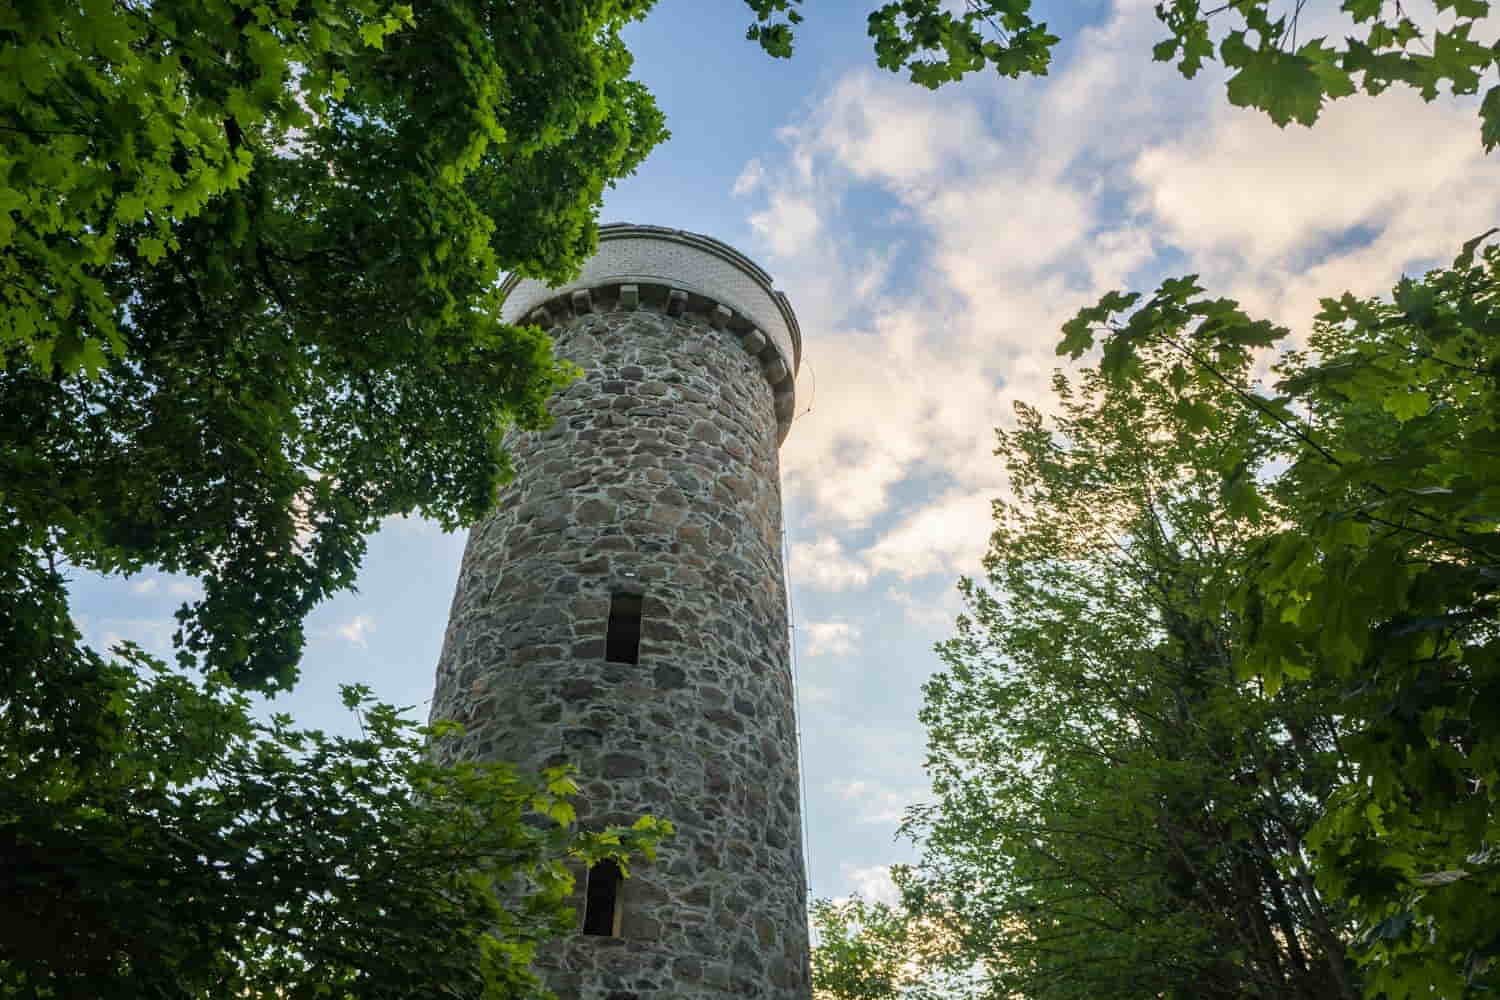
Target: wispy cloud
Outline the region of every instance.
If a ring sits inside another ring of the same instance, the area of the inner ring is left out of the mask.
[[[867,824],[894,825],[899,822],[908,807],[913,804],[915,797],[911,790],[890,788],[876,781],[865,779],[859,779],[837,783],[834,790],[836,795],[853,810],[856,822]]]
[[[745,166],[734,182],[730,193],[736,197],[744,197],[755,191],[764,182],[764,169],[759,159],[751,159]]]
[[[1048,405],[1059,326],[1080,307],[1114,286],[1149,287],[1166,274],[1196,270],[1208,287],[1284,323],[1306,325],[1321,294],[1382,292],[1408,267],[1445,258],[1500,213],[1500,176],[1481,153],[1472,101],[1425,104],[1402,92],[1332,103],[1315,129],[1278,129],[1260,113],[1231,107],[1214,80],[1183,81],[1172,67],[1150,62],[1149,48],[1162,32],[1149,3],[1128,1],[1080,38],[1053,78],[1020,83],[978,79],[934,93],[862,69],[842,77],[782,132],[783,150],[759,157],[737,182],[763,257],[797,306],[806,336],[805,399],[816,371],[813,410],[798,420],[782,451],[785,489],[808,515],[792,553],[794,580],[829,592],[975,571],[989,531],[988,501],[1003,495],[1005,474],[993,454],[992,427],[1010,423],[1015,401]]]
[[[909,624],[925,628],[938,627],[951,627],[960,611],[960,598],[956,587],[943,587],[936,598],[924,600],[903,589],[893,586],[885,592],[885,598],[901,609],[903,620]]]
[[[890,573],[903,580],[934,574],[960,572],[971,575],[976,574],[991,531],[993,490],[956,490],[919,505],[872,545],[865,556],[873,570]]]
[[[842,874],[855,893],[866,899],[894,905],[900,901],[900,893],[892,878],[890,865],[879,865],[860,867],[845,865],[842,870]]]
[[[166,658],[171,652],[171,638],[176,628],[176,622],[169,618],[137,618],[109,617],[89,621],[85,633],[94,647],[101,650],[108,650],[125,641],[133,642],[152,655]]]
[[[202,587],[196,580],[155,575],[149,575],[130,583],[130,592],[136,596],[148,596],[162,594],[175,599],[188,600],[203,596]]]
[[[368,645],[368,635],[376,630],[376,621],[371,615],[359,614],[345,621],[320,628],[313,634],[325,638],[336,638],[362,648]]]
[[[852,654],[856,648],[861,631],[857,625],[840,621],[808,622],[798,627],[807,640],[802,651],[808,656],[842,656]]]
[[[852,558],[844,549],[841,540],[831,535],[823,535],[814,541],[793,544],[790,553],[790,570],[793,580],[830,591],[837,591],[864,585],[871,578],[868,567]]]

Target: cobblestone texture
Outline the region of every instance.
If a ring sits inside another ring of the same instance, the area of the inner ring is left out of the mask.
[[[574,289],[591,289],[612,283],[665,284],[688,295],[701,295],[719,302],[759,331],[794,368],[800,355],[800,333],[794,313],[783,295],[775,290],[770,275],[743,254],[718,240],[679,230],[619,222],[600,227],[598,251],[584,265],[577,280],[554,288],[540,281],[512,276],[503,284],[508,291],[501,315],[508,322],[520,322],[533,308],[560,297],[566,299]]]
[[[618,299],[552,328],[559,350],[588,373],[554,400],[555,425],[545,432],[510,436],[518,473],[490,519],[473,529],[464,558],[438,671],[433,719],[455,718],[467,727],[456,755],[511,761],[530,768],[569,760],[582,770],[581,821],[592,824],[628,822],[645,812],[671,819],[679,830],[653,863],[636,865],[625,885],[620,938],[575,935],[546,951],[538,963],[548,984],[564,1000],[629,1000],[636,997],[809,999],[808,956],[796,743],[782,564],[777,418],[763,365],[729,329],[715,329],[702,311],[672,317],[655,309],[626,310]],[[619,591],[644,594],[639,664],[607,663],[602,656],[610,595]]]

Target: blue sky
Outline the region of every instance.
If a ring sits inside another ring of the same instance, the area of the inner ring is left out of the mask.
[[[674,137],[607,197],[602,218],[703,231],[740,247],[768,269],[797,308],[805,338],[797,420],[781,454],[800,691],[811,887],[818,896],[889,892],[886,866],[913,856],[894,836],[903,808],[925,797],[919,685],[938,665],[932,650],[958,612],[954,581],[979,569],[991,499],[1005,495],[1005,471],[991,454],[992,428],[1007,422],[1017,400],[1046,407],[1058,327],[1076,309],[1112,287],[1149,285],[1166,275],[1196,270],[1212,292],[1239,297],[1252,311],[1304,329],[1321,294],[1384,292],[1400,274],[1453,256],[1461,242],[1500,220],[1500,161],[1481,156],[1473,104],[1444,99],[1428,106],[1403,93],[1334,104],[1316,129],[1279,131],[1260,115],[1229,108],[1213,76],[1189,84],[1148,58],[1160,32],[1146,0],[1051,3],[1054,30],[1067,38],[1047,79],[1016,82],[986,77],[931,93],[875,68],[863,30],[868,4],[811,0],[795,59],[774,62],[741,37],[751,15],[739,0],[663,0],[630,35],[639,74],[665,108]],[[300,689],[275,704],[306,725],[347,728],[336,686],[362,680],[384,699],[425,711],[464,539],[417,520],[393,520],[371,543],[357,592],[315,611]],[[160,652],[170,647],[171,614],[193,584],[149,573],[124,581],[78,580],[75,609],[91,641],[133,638]]]

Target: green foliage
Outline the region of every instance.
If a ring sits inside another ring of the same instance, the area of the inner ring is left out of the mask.
[[[819,899],[812,904],[810,913],[812,933],[817,944],[812,954],[812,982],[816,996],[843,998],[900,998],[904,964],[907,960],[908,925],[885,904],[854,897],[843,903]]]
[[[1279,440],[1220,383],[1246,374],[1244,362],[1205,376],[1150,340],[1111,357],[1114,379],[1100,367],[1053,382],[1060,403],[1051,424],[1037,410],[1021,405],[1016,429],[998,431],[998,453],[1006,461],[1012,498],[996,504],[985,586],[963,582],[968,609],[955,638],[938,647],[945,666],[926,686],[924,710],[935,802],[910,811],[905,830],[923,845],[922,862],[902,879],[906,904],[981,968],[986,997],[1075,998],[1355,997],[1358,983],[1345,958],[1348,923],[1314,888],[1306,839],[1321,801],[1348,771],[1340,753],[1335,687],[1300,680],[1271,691],[1241,680],[1234,670],[1235,616],[1227,597],[1282,501],[1261,482]],[[1089,324],[1136,301],[1113,295],[1068,332],[1068,347],[1080,349]],[[1242,325],[1235,311],[1219,303],[1205,309],[1224,329]]]
[[[633,80],[619,30],[651,5],[645,0],[582,0],[517,6],[498,0],[428,0],[396,8],[371,0],[196,3],[11,3],[0,17],[0,166],[10,204],[0,244],[0,517],[4,579],[49,556],[108,573],[154,565],[203,579],[205,596],[179,614],[184,656],[268,690],[293,682],[307,610],[352,582],[367,534],[388,515],[417,511],[453,527],[484,512],[508,469],[499,442],[505,425],[541,426],[546,397],[571,376],[539,330],[501,324],[496,276],[504,269],[551,280],[567,276],[596,245],[595,215],[604,185],[631,171],[665,132],[652,98]]]
[[[812,954],[812,981],[815,997],[824,1000],[949,1000],[970,995],[970,984],[963,971],[947,967],[953,957],[945,939],[903,909],[877,901],[866,901],[857,895],[845,901],[816,900],[811,907],[811,927],[815,944]]]
[[[873,41],[878,65],[891,71],[906,69],[912,81],[932,89],[992,64],[1002,76],[1045,75],[1050,59],[1050,49],[1060,40],[1048,32],[1046,24],[1032,21],[1027,0],[972,3],[956,14],[936,3],[897,0],[879,7],[869,15],[868,32]]]
[[[634,80],[620,32],[651,0],[419,0],[405,5],[376,0],[20,0],[0,8],[0,884],[0,993],[21,997],[511,997],[531,994],[530,949],[566,917],[567,861],[647,848],[661,827],[583,836],[570,828],[567,777],[519,778],[501,765],[438,767],[422,758],[420,732],[356,690],[365,736],[353,741],[252,722],[239,689],[279,690],[295,682],[306,614],[324,597],[352,586],[367,536],[387,516],[417,511],[452,529],[484,514],[509,470],[500,442],[507,426],[543,427],[547,397],[574,375],[539,329],[502,324],[497,278],[505,270],[548,280],[567,278],[597,244],[595,217],[605,185],[629,173],[666,133],[652,97]],[[68,614],[67,571],[130,574],[149,565],[199,578],[203,596],[179,609],[175,670],[127,646],[107,658],[87,647]]]
[[[400,245],[407,260],[385,268],[394,276],[410,272],[394,291],[410,295],[413,324],[429,336],[454,327],[453,304],[476,305],[473,274],[486,282],[498,264],[546,274],[564,273],[590,240],[589,216],[604,181],[629,168],[661,134],[647,98],[623,79],[630,62],[616,35],[619,24],[650,7],[641,0],[591,0],[531,7],[523,19],[509,5],[481,2],[394,4],[382,0],[218,1],[139,4],[74,1],[8,4],[0,17],[0,234],[0,350],[21,346],[41,369],[97,367],[106,348],[116,356],[129,353],[129,315],[152,268],[189,272],[207,297],[213,271],[264,261],[266,283],[296,284],[288,272],[307,259],[336,273],[349,269],[348,257],[381,258],[371,241],[370,205],[413,212],[402,224],[389,220],[380,235]],[[215,252],[192,246],[184,221],[214,215],[225,244]],[[514,205],[514,191],[567,165],[570,174],[533,205]],[[558,227],[524,251],[527,224]]]
[[[1305,349],[1285,351],[1277,366],[1279,396],[1257,396],[1226,378],[1226,363],[1262,344],[1244,321],[1210,325],[1223,307],[1200,300],[1190,282],[1166,287],[1128,319],[1109,323],[1103,354],[1118,358],[1109,377],[1122,382],[1137,377],[1144,351],[1172,353],[1197,379],[1213,381],[1279,438],[1286,466],[1273,485],[1283,504],[1248,554],[1241,578],[1223,598],[1235,614],[1234,668],[1273,687],[1292,678],[1309,678],[1340,691],[1337,709],[1349,731],[1340,744],[1358,770],[1331,794],[1307,842],[1317,858],[1319,887],[1351,908],[1362,928],[1357,949],[1372,996],[1479,996],[1500,982],[1493,958],[1500,953],[1500,868],[1494,850],[1500,831],[1496,786],[1500,779],[1500,639],[1496,609],[1500,474],[1500,249],[1480,246],[1488,234],[1468,243],[1452,267],[1400,282],[1390,300],[1326,299]],[[1203,463],[1204,472],[1228,479],[1234,472],[1229,455]],[[1076,353],[1092,337],[1076,326],[1059,350]],[[1100,312],[1085,312],[1080,327],[1093,327]]]
[[[802,22],[802,14],[793,6],[801,0],[746,0],[756,15],[756,21],[749,26],[746,35],[747,40],[755,41],[770,55],[777,58],[789,58],[792,54],[793,26]],[[785,20],[779,19],[779,15],[785,15]]]
[[[1477,94],[1484,76],[1500,66],[1500,41],[1481,42],[1470,36],[1483,27],[1491,5],[1483,0],[1438,0],[1436,7],[1443,18],[1425,31],[1400,4],[1369,0],[1345,0],[1339,8],[1349,16],[1348,32],[1340,46],[1323,37],[1299,40],[1299,21],[1304,4],[1269,0],[1237,0],[1205,6],[1201,0],[1161,0],[1155,12],[1169,35],[1151,49],[1156,61],[1176,61],[1179,71],[1190,79],[1215,58],[1230,72],[1226,94],[1233,105],[1264,110],[1278,125],[1315,123],[1325,103],[1356,93],[1380,94],[1395,83],[1407,85],[1431,102],[1444,86],[1454,95]],[[933,88],[989,67],[1006,77],[1046,75],[1057,37],[1032,16],[1033,0],[968,0],[957,8],[940,0],[891,0],[869,14],[869,31],[880,67],[907,72],[912,81]],[[1500,84],[1489,87],[1480,106],[1481,139],[1487,152],[1500,142]],[[791,54],[791,24],[780,23],[769,41],[765,29],[752,28],[750,34],[775,55]],[[796,0],[747,0],[763,22],[775,11],[789,10],[789,23],[797,23]]]
[[[436,765],[426,751],[427,732],[357,687],[345,689],[345,704],[359,716],[361,734],[353,739],[294,729],[285,716],[254,722],[245,698],[216,680],[196,681],[125,644],[108,660],[86,650],[44,686],[11,675],[0,728],[0,996],[37,998],[100,997],[215,998],[237,996],[296,998],[512,998],[542,996],[529,964],[537,944],[574,926],[572,872],[602,857],[651,852],[671,825],[653,821],[587,834],[571,825],[574,782],[564,769],[525,779],[502,764]],[[41,703],[68,701],[74,746],[62,746]]]

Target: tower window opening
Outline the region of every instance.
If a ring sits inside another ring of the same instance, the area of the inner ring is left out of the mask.
[[[587,877],[583,933],[587,935],[614,937],[620,936],[621,911],[621,896],[620,889],[623,877],[618,864],[612,860],[603,860],[590,867]]]
[[[607,627],[605,658],[609,662],[637,664],[639,660],[642,608],[642,595],[617,593],[612,596]]]

